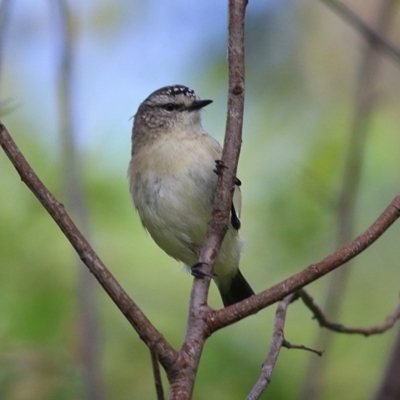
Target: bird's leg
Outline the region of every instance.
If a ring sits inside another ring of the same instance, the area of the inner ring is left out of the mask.
[[[201,270],[201,267],[204,265],[208,265],[207,263],[203,262],[198,262],[196,263],[190,267],[191,274],[195,277],[197,278],[201,278],[208,277],[212,279],[217,276],[215,273],[211,274],[209,274]]]

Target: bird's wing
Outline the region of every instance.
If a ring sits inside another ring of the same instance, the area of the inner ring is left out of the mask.
[[[239,230],[241,225],[240,217],[241,211],[241,204],[242,200],[241,191],[239,187],[240,186],[235,186],[235,187],[231,209],[231,225],[237,230]]]

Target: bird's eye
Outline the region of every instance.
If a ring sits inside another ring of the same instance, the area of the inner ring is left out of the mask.
[[[163,107],[165,110],[170,112],[174,110],[175,109],[175,105],[171,103],[166,103],[168,104],[163,105]]]

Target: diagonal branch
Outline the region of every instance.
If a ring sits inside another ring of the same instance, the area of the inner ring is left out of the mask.
[[[394,311],[390,314],[382,324],[374,326],[368,327],[348,327],[336,322],[329,320],[322,310],[315,302],[313,298],[305,290],[301,290],[298,292],[300,297],[306,306],[310,309],[313,314],[314,318],[318,321],[319,325],[335,332],[351,334],[358,334],[366,336],[383,333],[392,328],[395,323],[400,319],[400,302],[396,307]]]
[[[51,194],[32,169],[9,134],[5,126],[0,121],[0,144],[19,174],[22,181],[26,184],[52,217],[75,249],[81,259],[125,316],[134,328],[141,338],[150,348],[154,348],[160,356],[160,361],[164,368],[169,369],[175,368],[175,361],[177,357],[177,353],[151,323],[136,304],[128,295],[116,280],[97,255],[66,212],[63,205]]]
[[[362,252],[375,242],[400,216],[400,192],[372,225],[367,230],[352,241],[317,263],[311,265],[305,269],[270,288],[241,302],[217,311],[211,311],[208,316],[208,323],[210,331],[214,332],[226,326],[234,323],[272,304],[341,266]]]

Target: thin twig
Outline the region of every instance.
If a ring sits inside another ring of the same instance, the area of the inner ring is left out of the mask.
[[[275,367],[279,354],[281,348],[285,340],[284,337],[284,328],[288,306],[292,301],[295,295],[291,294],[279,302],[276,310],[272,341],[267,355],[266,360],[263,364],[261,373],[256,383],[247,397],[246,400],[257,400],[267,388],[271,380],[272,373]]]
[[[151,357],[153,373],[156,391],[157,396],[157,400],[163,400],[165,399],[163,387],[161,374],[159,366],[159,362],[157,353],[152,347],[149,348]]]
[[[392,313],[388,316],[382,324],[369,327],[348,327],[336,322],[331,321],[322,310],[315,302],[313,298],[303,289],[298,292],[303,302],[311,311],[314,317],[318,322],[320,326],[339,333],[356,334],[367,336],[383,333],[392,328],[396,322],[400,319],[400,302],[396,307]]]
[[[30,189],[55,221],[77,252],[79,256],[114,302],[134,328],[141,338],[149,347],[154,346],[158,353],[160,361],[164,368],[172,373],[176,367],[175,362],[178,356],[177,351],[173,349],[170,345],[151,323],[136,304],[123,289],[91,247],[88,242],[78,229],[65,210],[63,205],[52,195],[44,185],[30,166],[11,137],[6,128],[0,121],[0,144],[19,174],[22,180]]]
[[[288,349],[298,349],[303,350],[314,353],[315,354],[321,357],[323,355],[323,351],[317,350],[303,345],[299,345],[293,344],[289,342],[286,340],[284,340],[282,344],[282,347],[284,347]]]
[[[332,9],[345,20],[360,33],[368,39],[375,41],[380,48],[387,54],[394,59],[397,63],[400,62],[400,49],[399,49],[391,43],[378,32],[360,19],[357,15],[341,2],[334,0],[320,0]]]

